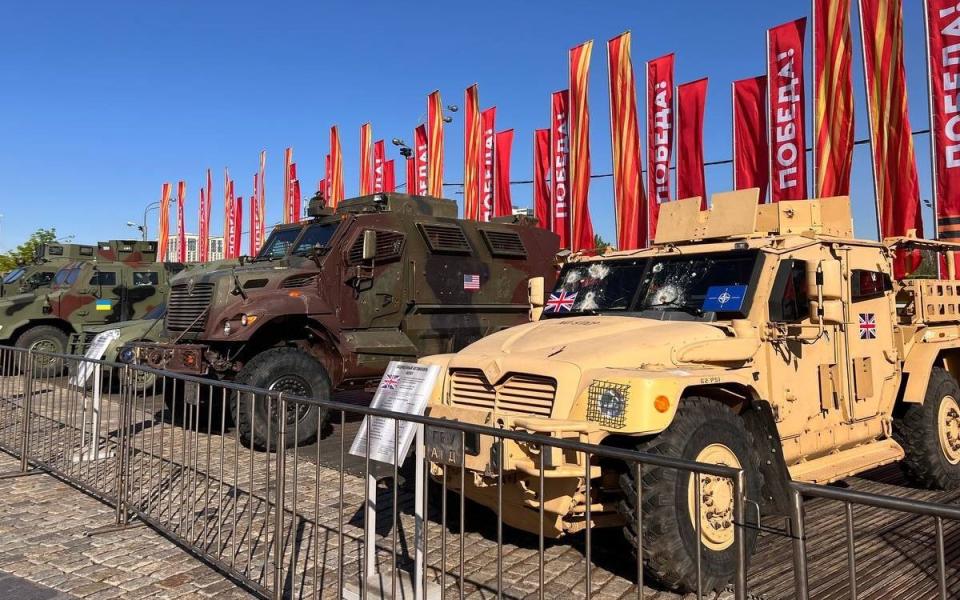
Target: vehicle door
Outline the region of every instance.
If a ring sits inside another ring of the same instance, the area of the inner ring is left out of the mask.
[[[120,269],[115,266],[94,266],[86,283],[88,295],[93,299],[78,309],[76,315],[81,318],[84,324],[101,324],[117,322],[124,319],[124,300]]]
[[[895,395],[898,378],[899,363],[896,353],[893,317],[896,307],[888,261],[881,254],[881,250],[876,248],[853,248],[846,249],[844,256],[844,268],[848,280],[845,318],[849,376],[853,387],[852,397],[848,400],[852,421],[858,421],[874,417],[886,412],[880,408],[883,399],[891,400]]]
[[[356,227],[344,238],[344,248],[339,257],[342,267],[342,277],[340,309],[346,311],[344,322],[358,328],[377,327],[399,327],[403,302],[404,272],[403,258],[406,239],[404,233],[385,227],[370,226]],[[367,246],[368,257],[364,255],[365,242]]]
[[[165,282],[165,273],[161,266],[153,267],[142,266],[129,269],[126,276],[130,278],[125,287],[124,310],[125,320],[142,318],[149,312],[164,302],[163,295],[160,291],[161,284]]]
[[[812,245],[779,258],[770,290],[768,305],[769,320],[785,335],[766,345],[768,374],[767,381],[767,393],[774,412],[781,438],[797,437],[809,431],[822,431],[828,427],[843,422],[845,389],[842,383],[842,339],[840,324],[825,323],[821,331],[815,310],[816,290],[810,285],[822,260],[835,260],[826,246]],[[790,455],[790,448],[785,447],[785,451]]]

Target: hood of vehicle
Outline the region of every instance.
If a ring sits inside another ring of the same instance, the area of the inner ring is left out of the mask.
[[[84,326],[83,331],[87,333],[99,333],[110,330],[116,329],[124,331],[124,333],[135,333],[136,330],[142,330],[145,332],[151,328],[159,319],[137,319],[102,325],[90,326]],[[161,329],[163,327],[157,326]]]
[[[671,366],[676,364],[676,357],[684,348],[711,341],[728,339],[725,332],[717,326],[699,322],[665,321],[641,318],[604,315],[549,319],[514,327],[484,338],[462,350],[449,364],[453,367],[466,367],[495,357],[507,362],[513,360],[548,360],[575,364],[584,371],[596,368],[634,368],[642,366]]]

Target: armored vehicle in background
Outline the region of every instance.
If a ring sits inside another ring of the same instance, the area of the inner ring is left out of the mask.
[[[112,363],[128,364],[134,361],[135,353],[129,345],[134,342],[149,341],[161,341],[163,332],[163,318],[165,314],[165,305],[161,304],[146,314],[142,318],[101,325],[82,325],[80,332],[72,335],[70,341],[69,354],[84,355],[88,359],[103,360]],[[149,390],[153,387],[156,378],[153,373],[138,370],[133,373],[133,389],[139,393]],[[105,373],[104,378],[119,384],[119,378]]]
[[[420,355],[455,351],[488,334],[530,320],[527,287],[529,278],[554,278],[558,237],[525,218],[504,218],[486,223],[458,220],[456,202],[444,199],[389,193],[360,197],[342,202],[335,211],[325,208],[319,195],[310,202],[310,220],[275,228],[256,257],[239,266],[184,272],[173,281],[165,322],[167,344],[136,344],[138,364],[317,398],[328,398],[333,388],[364,387],[380,377],[391,360],[415,360]],[[269,420],[266,402],[253,402],[249,393],[234,396],[230,414],[239,415],[237,426],[243,440],[257,448],[266,445]],[[288,430],[288,444],[305,443],[316,437],[325,417],[317,406],[300,406]]]
[[[5,274],[0,281],[0,298],[34,291],[49,288],[56,273],[60,268],[68,264],[79,261],[92,260],[95,255],[96,247],[90,245],[47,243],[37,248],[36,254],[32,262],[18,267]]]
[[[0,344],[53,353],[67,352],[69,336],[79,331],[82,325],[106,324],[140,318],[165,302],[170,278],[184,267],[177,263],[156,263],[156,242],[115,240],[98,244],[94,260],[72,261],[57,271],[49,290],[7,297],[0,300]],[[37,359],[37,365],[52,373],[61,370],[59,361]]]
[[[463,495],[495,510],[502,498],[502,517],[507,524],[536,534],[543,509],[545,536],[556,537],[594,527],[620,527],[641,554],[648,571],[668,587],[695,590],[700,560],[705,589],[718,589],[731,579],[736,563],[735,532],[739,531],[749,552],[756,539],[756,517],[755,502],[770,514],[788,511],[788,480],[827,483],[898,460],[923,487],[960,488],[960,286],[953,268],[960,245],[899,237],[881,242],[853,239],[849,199],[837,198],[758,205],[757,189],[714,195],[711,210],[701,212],[699,198],[663,204],[654,245],[648,249],[574,258],[564,267],[538,321],[484,338],[458,353],[424,358],[422,362],[440,365],[443,373],[428,408],[431,416],[613,446],[745,470],[744,514],[734,518],[734,481],[699,475],[700,497],[695,497],[696,480],[690,473],[644,464],[640,482],[637,469],[593,456],[588,473],[584,453],[539,451],[536,446],[504,440],[501,450],[488,435],[470,443]],[[944,279],[910,279],[905,273],[935,273],[944,257]],[[447,469],[447,487],[460,490],[460,470]],[[445,471],[435,464],[431,472],[438,480]],[[498,469],[502,469],[503,488],[498,491]]]

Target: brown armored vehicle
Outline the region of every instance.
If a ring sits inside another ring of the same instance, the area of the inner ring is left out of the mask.
[[[459,353],[422,359],[443,368],[428,411],[431,416],[473,423],[499,423],[503,428],[632,449],[663,456],[744,469],[746,505],[782,515],[787,509],[786,481],[828,483],[896,461],[922,486],[960,489],[960,286],[952,265],[960,245],[907,238],[874,241],[853,239],[849,199],[837,198],[759,205],[756,189],[714,195],[711,211],[700,211],[700,198],[664,203],[653,248],[574,258],[564,266],[538,320],[480,340]],[[592,457],[588,487],[584,453],[539,453],[535,447],[506,440],[499,451],[490,437],[482,436],[464,458],[467,471],[462,494],[494,510],[501,498],[504,523],[557,538],[593,527],[620,527],[642,557],[650,574],[672,589],[696,590],[699,548],[704,588],[720,588],[731,579],[735,564],[734,484],[728,479],[700,475],[700,502],[695,501],[696,482],[689,473],[645,464],[641,484],[633,468]],[[447,470],[447,486],[460,489],[461,473]],[[746,527],[744,536],[748,550],[756,540],[756,528]],[[947,258],[941,279],[936,279],[938,258]],[[503,489],[497,489],[497,466],[503,468]],[[756,522],[756,510],[747,510],[746,523]],[[433,476],[440,478],[445,471],[434,465]],[[638,510],[643,518],[642,532],[637,528]]]
[[[257,256],[234,266],[184,272],[173,281],[165,319],[165,338],[173,343],[135,343],[138,364],[317,398],[327,398],[333,388],[363,387],[379,378],[391,360],[415,361],[421,355],[456,351],[483,336],[529,320],[528,279],[542,277],[554,280],[558,237],[525,218],[505,218],[487,223],[459,220],[455,201],[391,193],[366,196],[342,202],[335,212],[324,207],[320,196],[310,201],[310,220],[275,228]],[[237,426],[243,440],[258,448],[266,445],[268,420],[263,401],[253,407],[248,394],[233,399],[230,414],[239,416]],[[301,406],[296,415],[297,427],[288,427],[288,444],[305,443],[315,438],[324,418],[317,407]],[[168,402],[175,402],[182,392],[168,390]]]

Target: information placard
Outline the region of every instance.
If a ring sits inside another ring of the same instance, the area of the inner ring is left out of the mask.
[[[440,366],[391,361],[382,378],[370,407],[407,414],[422,416],[440,372]],[[369,453],[370,459],[393,466],[395,456],[399,457],[398,468],[402,464],[416,433],[416,424],[408,421],[401,421],[398,427],[394,420],[390,418],[366,416],[350,449],[351,454],[360,457],[365,457],[369,438]],[[395,436],[399,430],[399,439]]]
[[[85,358],[95,360],[102,359],[105,352],[109,344],[120,336],[120,329],[110,329],[96,335],[84,355]],[[79,386],[85,386],[94,371],[95,364],[87,361],[78,361],[78,367],[76,373],[69,381],[70,385]]]

